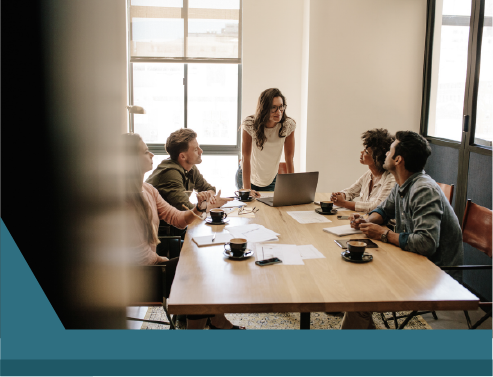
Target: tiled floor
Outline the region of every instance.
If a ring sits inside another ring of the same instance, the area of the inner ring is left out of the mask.
[[[435,320],[431,314],[424,314],[423,317],[433,329],[467,329],[466,320],[463,311],[436,311],[438,320]],[[129,307],[127,310],[127,316],[138,318],[144,318],[148,308],[146,307]],[[472,323],[474,323],[483,316],[484,312],[481,310],[476,311],[469,311],[469,313]],[[127,321],[127,329],[140,329],[142,324],[140,321]],[[492,320],[490,316],[478,329],[492,329]]]

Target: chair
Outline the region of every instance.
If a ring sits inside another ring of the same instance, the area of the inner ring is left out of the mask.
[[[473,247],[479,250],[492,258],[492,225],[493,211],[484,207],[477,205],[468,199],[463,219],[462,230],[463,241]],[[488,318],[492,316],[492,302],[480,302],[479,307],[487,313],[472,326],[468,311],[464,312],[469,329],[475,329],[480,325]],[[440,268],[443,270],[492,270],[492,265],[462,265],[458,266],[446,266]]]
[[[167,257],[171,260],[164,265],[134,266],[131,269],[130,300],[129,306],[162,306],[168,321],[161,321],[149,320],[131,317],[126,318],[130,320],[169,325],[171,330],[176,329],[176,319],[170,315],[167,309],[167,299],[169,298],[171,287],[179,258],[174,256],[179,255],[181,247],[181,236],[158,236],[162,245],[167,245],[166,247],[162,247],[157,250],[158,255]]]
[[[454,193],[454,186],[453,184],[451,185],[440,183],[437,182],[438,185],[444,193],[450,204],[452,204],[453,197]]]
[[[426,311],[420,312],[416,311],[415,314],[411,313],[410,315],[401,316],[397,316],[395,312],[392,312],[392,318],[394,321],[396,330],[398,327],[398,319],[406,318],[413,314],[409,320],[416,315],[420,315],[430,313],[431,313],[436,321],[438,318],[435,311]],[[451,205],[452,203],[454,192],[454,184],[450,185],[436,182],[441,189],[448,200]],[[380,313],[384,324],[387,328],[390,328],[388,324],[387,319],[383,313]],[[388,226],[391,230],[395,232],[395,219],[392,224],[391,222]],[[409,322],[407,320],[406,324]]]
[[[287,166],[285,162],[280,162],[279,165],[278,174],[286,174],[287,172]]]

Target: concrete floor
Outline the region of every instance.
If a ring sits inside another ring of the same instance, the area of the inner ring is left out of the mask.
[[[433,329],[467,329],[467,323],[463,311],[436,311],[438,320],[435,320],[431,314],[424,314],[423,317]],[[144,318],[148,308],[146,307],[127,307],[127,316],[138,318]],[[485,314],[481,309],[476,311],[469,311],[469,315],[473,324]],[[127,321],[127,329],[140,329],[142,324],[140,321]],[[492,329],[492,320],[490,316],[478,329]]]

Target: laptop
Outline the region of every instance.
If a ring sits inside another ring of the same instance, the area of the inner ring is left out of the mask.
[[[261,198],[257,198],[256,200],[273,207],[296,205],[305,204],[313,202],[318,182],[319,172],[304,172],[300,173],[279,174],[278,173],[273,197]]]

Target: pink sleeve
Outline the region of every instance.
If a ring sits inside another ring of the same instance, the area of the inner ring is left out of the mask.
[[[180,211],[173,207],[164,200],[159,193],[154,187],[152,191],[154,197],[155,197],[159,219],[163,220],[177,228],[184,229],[188,225],[185,219],[186,211]]]

